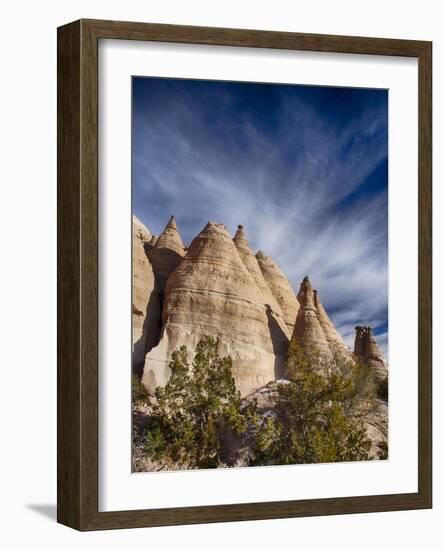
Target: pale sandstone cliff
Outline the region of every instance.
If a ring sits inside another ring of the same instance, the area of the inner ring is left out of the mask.
[[[256,257],[258,264],[263,275],[264,279],[280,307],[287,325],[291,334],[292,334],[299,309],[299,303],[290,283],[282,271],[272,259],[261,251],[257,251]]]
[[[260,291],[262,304],[265,305],[269,305],[278,319],[282,330],[289,338],[291,334],[284,320],[280,306],[270,290],[264,278],[257,260],[252,251],[247,240],[243,225],[239,225],[233,240],[236,246],[238,252],[244,264],[254,281]]]
[[[274,352],[278,355],[285,355],[292,332],[285,322],[283,313],[278,302],[273,295],[263,276],[256,257],[254,255],[249,245],[243,226],[239,225],[233,240],[241,259],[246,267],[259,291],[258,296],[261,304],[265,307],[269,317],[275,319],[275,327],[270,322],[270,331],[275,331],[275,343],[277,347]],[[281,345],[278,341],[280,337]]]
[[[133,367],[136,372],[140,372],[143,368],[144,360],[147,351],[157,343],[160,329],[161,309],[152,266],[146,254],[146,246],[152,238],[149,230],[133,215],[132,224],[132,243],[133,249],[132,258],[133,282],[132,299],[133,339]]]
[[[233,374],[239,390],[245,394],[275,378],[276,371],[285,359],[278,353],[285,336],[272,312],[263,305],[263,297],[259,288],[245,266],[231,237],[223,224],[209,222],[193,241],[186,255],[167,282],[163,318],[163,330],[160,344],[146,356],[143,383],[152,391],[156,386],[165,384],[170,374],[168,364],[172,351],[183,345],[192,353],[200,339],[206,335],[220,338],[220,351],[222,355],[230,355],[233,361]]]
[[[234,374],[242,395],[271,380],[284,376],[283,368],[289,337],[293,338],[302,345],[317,350],[325,363],[330,362],[337,350],[345,351],[347,357],[372,366],[378,381],[387,376],[387,365],[368,327],[358,327],[354,355],[351,354],[326,312],[308,277],[303,280],[297,298],[283,273],[273,260],[259,251],[255,258],[247,240],[243,226],[239,226],[233,240],[222,224],[210,222],[194,240],[188,254],[179,233],[175,219],[172,215],[161,236],[155,238],[134,216],[134,301],[133,305],[134,365],[145,363],[143,382],[152,391],[156,386],[165,384],[169,377],[168,363],[173,350],[185,344],[191,353],[200,339],[207,334],[221,339],[223,353],[230,354],[234,360]]]

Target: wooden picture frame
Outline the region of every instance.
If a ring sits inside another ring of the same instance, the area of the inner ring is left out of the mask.
[[[432,507],[432,376],[431,367],[432,345],[432,204],[431,171],[432,119],[431,94],[432,42],[389,39],[337,36],[93,20],[80,20],[58,28],[58,522],[80,530],[90,530],[265,519],[428,508]],[[109,512],[98,512],[98,208],[98,43],[100,39],[116,39],[292,50],[413,57],[418,59],[419,113],[418,127],[419,257],[418,462],[418,493],[286,501]]]

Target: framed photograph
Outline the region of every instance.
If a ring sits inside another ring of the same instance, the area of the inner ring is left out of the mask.
[[[58,28],[58,522],[80,530],[90,530],[430,508],[432,504],[431,256],[432,50],[431,42],[89,20],[81,20]]]

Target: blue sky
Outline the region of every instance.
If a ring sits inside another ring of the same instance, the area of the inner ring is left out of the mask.
[[[223,223],[233,235],[238,224],[243,224],[253,251],[261,249],[281,266],[297,293],[302,277],[308,273],[326,309],[348,344],[352,346],[355,324],[368,324],[374,327],[380,347],[387,353],[388,291],[387,224],[388,188],[388,92],[383,90],[167,79],[136,77],[133,81],[133,212],[153,233],[159,235],[171,214],[175,215],[184,242],[188,245],[209,220]]]

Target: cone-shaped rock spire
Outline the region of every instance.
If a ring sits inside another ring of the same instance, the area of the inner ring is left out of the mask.
[[[174,216],[172,215],[167,223],[163,232],[159,237],[155,245],[159,248],[168,248],[176,251],[181,254],[185,248],[178,230],[176,221]]]
[[[149,252],[149,259],[151,260],[160,294],[164,294],[167,280],[179,264],[185,254],[185,248],[177,227],[175,218],[172,215],[163,232],[158,238],[154,246]]]
[[[374,370],[376,380],[380,382],[386,378],[388,373],[388,365],[377,343],[372,331],[372,328],[368,326],[355,326],[356,333],[354,347],[354,354],[356,361],[371,366]]]
[[[173,351],[185,344],[191,355],[199,341],[207,335],[220,338],[220,351],[222,355],[230,355],[233,361],[233,373],[238,389],[245,394],[275,378],[276,356],[270,334],[268,317],[265,309],[258,299],[259,289],[245,266],[230,235],[223,225],[210,221],[193,241],[185,257],[169,279],[167,283],[163,317],[164,326],[160,343],[146,357],[143,379],[143,383],[151,390],[166,383],[170,374],[168,363]]]
[[[293,336],[296,342],[308,350],[312,350],[319,353],[321,358],[325,361],[332,360],[332,355],[328,343],[317,315],[317,310],[315,304],[314,290],[308,276],[305,276],[301,284],[297,298],[300,304],[300,308],[297,317],[294,329]]]
[[[280,306],[267,285],[260,268],[258,262],[249,245],[243,226],[239,224],[234,240],[238,253],[260,292],[257,297],[257,301],[266,307],[270,321],[270,328],[273,328],[271,335],[275,341],[276,348],[282,347],[278,354],[285,355],[292,332],[286,325]],[[278,341],[282,341],[281,345]]]
[[[285,322],[292,334],[295,322],[300,305],[289,281],[275,262],[261,251],[257,251],[256,258],[265,281],[277,302],[280,306]]]
[[[150,231],[133,215],[132,227],[133,231],[133,252],[132,256],[133,276],[133,297],[132,310],[133,332],[133,366],[135,371],[140,373],[143,368],[144,360],[146,352],[158,343],[161,324],[161,310],[159,298],[155,283],[154,273],[150,262],[146,254],[146,245],[151,238]]]
[[[246,237],[245,231],[243,225],[238,225],[236,233],[233,240],[234,240],[235,244],[240,247],[244,247],[249,248],[249,243]]]

